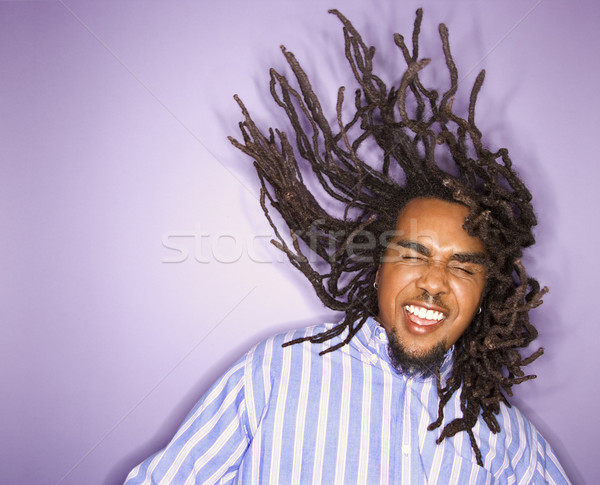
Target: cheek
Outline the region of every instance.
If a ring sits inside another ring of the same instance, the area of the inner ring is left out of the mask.
[[[380,289],[380,294],[385,294],[389,296],[396,295],[408,286],[409,286],[414,279],[409,272],[400,268],[398,269],[390,269],[382,274],[379,285]]]
[[[460,285],[453,289],[458,312],[457,318],[449,329],[447,344],[448,348],[458,340],[469,326],[476,314],[479,304],[482,291],[478,285]]]
[[[388,269],[388,271],[383,271],[379,280],[378,301],[380,312],[391,311],[395,310],[396,301],[397,297],[411,284],[411,277],[404,271],[395,271]]]
[[[477,282],[460,282],[454,285],[453,291],[455,295],[457,304],[461,315],[470,320],[477,310],[479,306],[483,290],[484,285]]]

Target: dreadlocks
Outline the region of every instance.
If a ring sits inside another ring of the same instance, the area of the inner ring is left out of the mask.
[[[292,53],[281,47],[297,83],[296,88],[276,70],[270,69],[270,93],[289,119],[292,134],[271,128],[266,135],[256,125],[242,101],[235,96],[245,118],[240,124],[243,142],[230,138],[231,143],[252,158],[261,184],[260,204],[277,238],[272,241],[309,280],[324,305],[345,314],[343,321],[325,332],[283,344],[288,346],[305,340],[320,343],[345,333],[340,342],[323,352],[333,351],[348,343],[370,315],[378,315],[377,294],[373,283],[385,246],[374,242],[395,224],[399,212],[409,200],[418,197],[433,197],[466,205],[469,211],[464,227],[469,234],[480,239],[488,250],[489,258],[482,310],[457,342],[452,374],[444,384],[437,372],[438,419],[429,425],[430,431],[442,425],[445,405],[459,389],[462,416],[444,426],[437,443],[463,430],[468,433],[478,463],[482,466],[481,454],[472,431],[480,413],[492,433],[501,429],[495,417],[513,386],[536,376],[524,374],[522,368],[543,353],[543,348],[524,358],[519,351],[535,339],[538,333],[529,320],[528,311],[539,305],[546,290],[527,274],[521,261],[522,249],[535,243],[531,228],[537,223],[531,203],[531,194],[515,172],[506,149],[491,151],[485,147],[475,121],[475,104],[486,73],[482,70],[472,87],[466,119],[452,112],[458,85],[458,73],[450,49],[448,31],[443,23],[439,28],[446,66],[450,76],[450,87],[441,94],[423,85],[418,74],[431,60],[419,58],[419,37],[423,11],[417,10],[410,49],[400,33],[393,37],[408,67],[397,86],[388,87],[373,71],[374,47],[366,45],[352,24],[337,10],[330,11],[342,21],[346,56],[357,83],[352,119],[344,120],[345,88],[338,89],[335,120],[328,119],[302,67]],[[271,215],[269,205],[278,211],[290,232],[291,240],[282,236]],[[328,211],[309,187],[313,184],[329,202]],[[367,163],[366,158],[372,159],[374,151],[380,155],[378,163]]]

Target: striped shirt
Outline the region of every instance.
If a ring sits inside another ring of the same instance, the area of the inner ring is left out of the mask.
[[[502,431],[494,435],[480,417],[473,431],[482,454],[483,467],[478,466],[467,434],[463,432],[435,444],[443,426],[461,415],[459,393],[455,393],[445,408],[444,422],[440,428],[429,432],[426,427],[438,417],[438,397],[435,378],[406,377],[392,368],[387,352],[387,334],[374,319],[369,319],[349,344],[322,357],[318,353],[337,343],[342,336],[321,344],[306,342],[282,348],[280,344],[291,339],[322,332],[333,325],[327,324],[281,334],[259,344],[238,361],[213,386],[191,412],[166,448],[144,461],[130,473],[125,485],[144,484],[338,484],[349,483],[372,484],[563,484],[569,482],[551,447],[528,420],[516,408],[503,405],[497,418]],[[452,358],[450,351],[441,369],[443,378],[451,372]]]

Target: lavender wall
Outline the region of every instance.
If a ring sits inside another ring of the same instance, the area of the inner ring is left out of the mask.
[[[163,445],[210,383],[255,341],[280,330],[332,318],[313,297],[306,284],[267,243],[271,233],[258,206],[256,183],[248,160],[232,149],[224,137],[235,132],[240,115],[231,95],[238,92],[259,118],[270,116],[265,104],[268,66],[283,66],[278,46],[284,42],[319,79],[315,83],[333,95],[340,79],[348,80],[341,57],[340,27],[321,1],[183,1],[169,2],[63,0],[55,1],[0,1],[0,211],[1,243],[0,314],[0,480],[5,484],[120,484],[131,467]],[[517,389],[517,403],[552,443],[574,483],[593,483],[600,474],[600,462],[596,456],[599,328],[595,315],[598,223],[597,153],[600,71],[597,60],[599,6],[595,0],[568,3],[560,0],[494,1],[425,2],[428,55],[438,56],[434,25],[443,20],[448,23],[465,89],[483,66],[489,71],[478,114],[491,142],[506,145],[534,192],[540,220],[537,248],[528,255],[531,272],[552,290],[535,316],[547,354],[531,367],[540,378]],[[345,0],[339,7],[384,55],[390,71],[400,64],[392,56],[392,31],[409,32],[417,2]]]

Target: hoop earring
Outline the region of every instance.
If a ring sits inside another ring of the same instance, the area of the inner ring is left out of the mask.
[[[379,287],[378,286],[377,282],[374,282],[373,284],[373,288],[377,290],[378,290]]]

